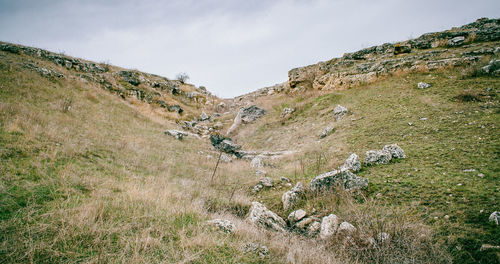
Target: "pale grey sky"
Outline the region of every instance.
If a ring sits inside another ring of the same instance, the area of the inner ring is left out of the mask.
[[[135,69],[172,78],[179,72],[186,72],[191,78],[190,82],[196,85],[203,85],[219,97],[234,97],[267,86],[286,81],[288,69],[327,60],[369,46],[416,37],[426,32],[439,31],[472,22],[481,17],[498,18],[500,14],[500,1],[496,0],[432,0],[409,1],[399,0],[341,0],[319,1],[291,0],[287,1],[255,0],[176,0],[164,1],[142,0],[0,0],[0,40],[38,47],[99,62],[106,61],[118,66]]]

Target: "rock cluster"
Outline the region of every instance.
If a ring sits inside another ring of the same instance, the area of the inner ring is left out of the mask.
[[[365,160],[364,161],[365,165],[370,166],[368,165],[383,164],[387,164],[393,159],[401,159],[406,158],[406,156],[403,150],[396,144],[393,144],[389,145],[385,145],[382,150],[370,150],[366,152]]]
[[[334,130],[334,126],[327,126],[329,127],[325,128],[319,136],[320,138],[324,138],[333,133],[335,129]]]
[[[291,108],[287,107],[283,109],[281,115],[280,113],[280,118],[282,119],[286,119],[290,118],[290,117],[293,113],[294,111],[295,113],[295,108]]]

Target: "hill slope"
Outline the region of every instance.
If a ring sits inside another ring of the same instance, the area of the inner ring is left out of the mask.
[[[425,35],[417,40],[439,38],[436,48],[411,39],[407,44],[415,46],[410,53],[394,54],[394,49],[380,54],[373,48],[291,72],[289,82],[223,102],[194,86],[156,76],[6,43],[0,44],[0,171],[2,175],[0,190],[0,263],[31,262],[238,263],[450,263],[499,263],[499,254],[495,249],[480,250],[483,244],[500,245],[499,227],[487,219],[499,206],[499,94],[500,78],[481,69],[499,56],[498,20],[480,20],[475,24],[441,34]],[[291,208],[283,209],[282,195],[299,181],[306,185],[317,175],[338,168],[352,152],[363,158],[366,151],[394,143],[403,148],[407,158],[373,166],[364,166],[355,174],[370,181],[366,189],[354,192],[339,190],[318,193],[306,190]],[[253,201],[258,201],[284,219],[294,210],[303,209],[307,214],[307,230],[316,222],[333,213],[342,222],[351,223],[357,230],[352,233],[339,233],[325,240],[287,221],[284,232],[276,232],[253,225],[248,216]],[[232,138],[246,150],[255,150],[259,157],[252,160],[226,156],[221,157],[203,137],[189,136],[181,141],[163,134],[165,129],[185,129],[202,136],[214,131],[227,131],[239,108],[254,104],[268,111],[253,122],[241,124]],[[229,220],[236,226],[231,232],[223,232],[205,221],[218,218]],[[448,40],[457,37],[449,32],[470,32],[460,45],[446,47]],[[348,109],[347,115],[337,121],[333,110],[340,104]],[[388,60],[411,61],[394,68],[387,67]],[[372,65],[385,65],[381,73],[355,72],[376,68]],[[338,78],[361,78],[347,85],[339,85]],[[321,139],[319,135],[328,126],[335,127],[332,133]],[[273,181],[272,188],[263,180],[255,191],[264,175]],[[419,81],[431,84],[427,89],[417,88]],[[289,151],[287,155],[273,156],[268,152]],[[180,115],[176,109],[167,107],[176,105],[185,111]],[[436,61],[446,61],[435,67],[427,67]],[[370,81],[358,74],[369,74]],[[294,111],[282,114],[285,107]],[[208,112],[208,120],[199,114]],[[347,62],[346,69],[337,66]]]

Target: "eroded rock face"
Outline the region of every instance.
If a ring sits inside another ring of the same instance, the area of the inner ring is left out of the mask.
[[[349,170],[353,172],[357,172],[357,171],[361,170],[361,162],[359,161],[359,157],[354,153],[352,153],[341,167],[340,169],[343,170]]]
[[[303,194],[305,189],[302,183],[298,182],[295,187],[294,187],[289,191],[285,192],[282,196],[282,199],[283,207],[286,211],[287,210],[293,206],[300,198]]]
[[[323,217],[320,227],[320,234],[319,234],[321,239],[326,240],[334,236],[337,230],[338,226],[338,217],[334,214],[330,214],[330,215]]]
[[[248,218],[249,221],[254,224],[261,227],[270,229],[275,231],[284,232],[286,227],[286,222],[280,217],[275,213],[267,209],[265,206],[258,202],[252,202],[252,204]]]
[[[167,135],[169,135],[176,138],[176,139],[181,140],[185,137],[189,136],[188,135],[187,133],[182,131],[176,130],[168,130],[164,132]]]
[[[385,150],[370,150],[366,152],[366,154],[364,162],[366,166],[377,164],[387,164],[391,161],[392,157],[392,155],[389,151]]]
[[[452,54],[455,48],[473,42],[495,41],[500,40],[500,23],[498,19],[480,19],[470,24],[445,31],[425,34],[417,38],[393,44],[388,43],[363,49],[352,53],[347,53],[341,58],[337,58],[311,65],[292,69],[288,73],[288,83],[293,93],[308,89],[327,90],[339,90],[375,81],[381,76],[385,76],[397,71],[418,71],[422,68],[435,69],[450,66],[469,65],[478,61],[479,58],[476,53],[457,58],[457,54]],[[426,51],[426,49],[434,48],[444,44],[452,51],[447,53],[442,50],[432,50]],[[402,52],[408,55],[401,56]]]
[[[348,170],[335,170],[317,176],[311,180],[310,185],[310,189],[313,191],[324,191],[335,190],[336,187],[340,187],[346,190],[350,190],[363,189],[368,186],[368,179],[360,177],[354,174]]]

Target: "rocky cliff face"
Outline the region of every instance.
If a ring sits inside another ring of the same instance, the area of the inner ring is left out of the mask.
[[[347,53],[341,58],[335,58],[328,61],[293,69],[288,72],[289,79],[286,88],[291,91],[308,89],[329,90],[339,90],[374,81],[379,77],[399,71],[415,71],[425,69],[431,70],[436,68],[462,66],[478,62],[485,55],[497,54],[500,50],[500,20],[483,18],[464,26],[441,32],[425,34],[415,39],[396,43],[388,43],[363,49],[352,53]]]

